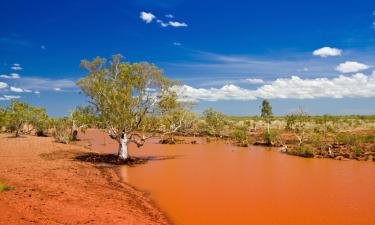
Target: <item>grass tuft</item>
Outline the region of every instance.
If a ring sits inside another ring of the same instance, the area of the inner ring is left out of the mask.
[[[14,189],[14,187],[8,185],[0,182],[0,192],[9,191]]]

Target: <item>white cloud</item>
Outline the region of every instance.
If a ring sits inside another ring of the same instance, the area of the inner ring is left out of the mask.
[[[68,79],[54,79],[35,77],[23,77],[25,78],[21,78],[19,82],[19,86],[25,89],[33,90],[46,91],[54,90],[55,88],[66,89],[71,89],[77,87],[75,81]]]
[[[342,50],[338,49],[339,48],[324,47],[319,49],[318,49],[314,51],[313,50],[313,55],[315,56],[319,56],[325,58],[325,57],[334,56],[340,56],[342,54]]]
[[[11,86],[10,89],[12,92],[16,92],[21,93],[25,91],[21,88],[19,88]]]
[[[40,92],[38,91],[34,91],[35,94],[40,94]]]
[[[56,91],[61,91],[62,89],[58,87],[57,87],[52,90]]]
[[[8,87],[8,84],[3,82],[0,82],[0,89],[3,89]]]
[[[158,23],[163,27],[166,27],[170,25],[168,24],[163,22],[162,20],[158,19],[157,22]]]
[[[170,21],[167,23],[171,26],[176,27],[186,27],[189,25],[185,24],[187,23],[174,21]]]
[[[178,42],[173,42],[173,45],[177,46],[181,46],[182,44]]]
[[[24,92],[26,93],[30,93],[33,91],[28,89],[24,89],[17,87],[11,86],[10,89],[10,91],[20,93]]]
[[[11,79],[19,79],[20,78],[19,74],[15,73],[12,73],[8,75],[2,74],[4,75],[0,75],[0,78]]]
[[[252,100],[260,98],[277,99],[305,99],[328,98],[361,97],[375,97],[375,70],[372,75],[366,76],[365,74],[359,73],[349,76],[345,76],[341,75],[332,79],[326,78],[304,79],[297,76],[293,76],[290,78],[280,78],[273,81],[269,84],[263,85],[256,89],[246,89],[232,84],[226,85],[220,88],[196,88],[185,85],[172,87],[179,95],[181,100],[195,101],[240,100]]]
[[[12,70],[17,70],[15,71],[19,70],[22,70],[23,68],[19,65],[21,64],[16,63],[12,65],[14,66],[11,67]]]
[[[21,98],[21,96],[7,95],[2,95],[4,96],[0,97],[0,101],[3,100],[4,101],[8,101],[13,99],[17,99]]]
[[[46,46],[45,45],[41,45],[41,49],[44,50],[46,50]]]
[[[153,20],[154,19],[156,18],[155,15],[151,14],[153,13],[148,13],[143,11],[140,13],[140,18],[147,23],[151,23]]]
[[[255,78],[254,79],[252,78],[248,78],[250,79],[246,79],[246,83],[247,82],[251,84],[263,84],[264,82],[264,80]]]
[[[370,68],[368,65],[360,63],[353,61],[347,61],[344,63],[342,63],[338,65],[335,69],[336,70],[343,73],[351,73],[358,72],[362,70],[366,70],[366,69]]]
[[[170,14],[166,14],[165,17],[170,18],[174,18],[174,15]]]
[[[225,85],[221,88],[211,88],[207,89],[203,88],[195,88],[187,85],[179,86],[174,86],[173,88],[179,96],[180,100],[193,101],[197,101],[201,100],[206,101],[229,100],[255,100],[256,98],[252,93],[253,91],[242,88],[232,84],[228,84],[230,85]]]

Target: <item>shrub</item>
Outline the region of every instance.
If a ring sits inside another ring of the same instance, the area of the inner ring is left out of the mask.
[[[310,158],[314,157],[313,150],[310,146],[300,146],[295,149],[287,152],[289,153],[287,154],[299,156],[301,157]]]
[[[362,155],[363,152],[361,148],[357,146],[356,145],[353,149],[353,151],[356,157],[357,156],[358,157]]]
[[[64,118],[60,119],[55,119],[53,122],[54,131],[53,132],[53,136],[57,142],[67,144],[70,142],[71,138],[71,123],[68,118]]]
[[[264,140],[266,143],[266,144],[270,146],[274,144],[278,137],[278,133],[274,131],[270,131],[270,132],[265,131],[263,134]]]
[[[310,136],[310,140],[313,146],[319,149],[323,149],[325,147],[325,143],[324,136],[320,133],[314,133]]]
[[[246,129],[242,129],[238,128],[232,133],[233,138],[237,141],[238,145],[242,147],[248,147],[249,143],[248,142],[248,137],[246,131]]]

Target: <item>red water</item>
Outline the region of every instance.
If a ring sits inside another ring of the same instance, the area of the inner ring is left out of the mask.
[[[230,145],[220,144],[198,144],[164,145],[153,143],[149,143],[138,150],[134,145],[130,149],[130,153],[134,156],[150,156],[167,157],[163,160],[159,159],[150,160],[147,164],[130,167],[125,166],[121,168],[121,175],[125,181],[142,190],[149,192],[151,197],[171,219],[177,225],[242,225],[247,224],[308,225],[332,225],[375,224],[375,163],[351,161],[338,161],[327,159],[308,159],[290,156],[260,147],[241,148]],[[116,151],[118,146],[106,139],[106,145],[102,145],[104,136],[88,132],[88,136],[92,140],[93,148],[105,151]]]

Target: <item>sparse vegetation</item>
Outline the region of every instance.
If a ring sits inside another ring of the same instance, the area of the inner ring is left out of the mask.
[[[0,193],[5,191],[9,191],[14,189],[14,187],[8,185],[0,181]]]

